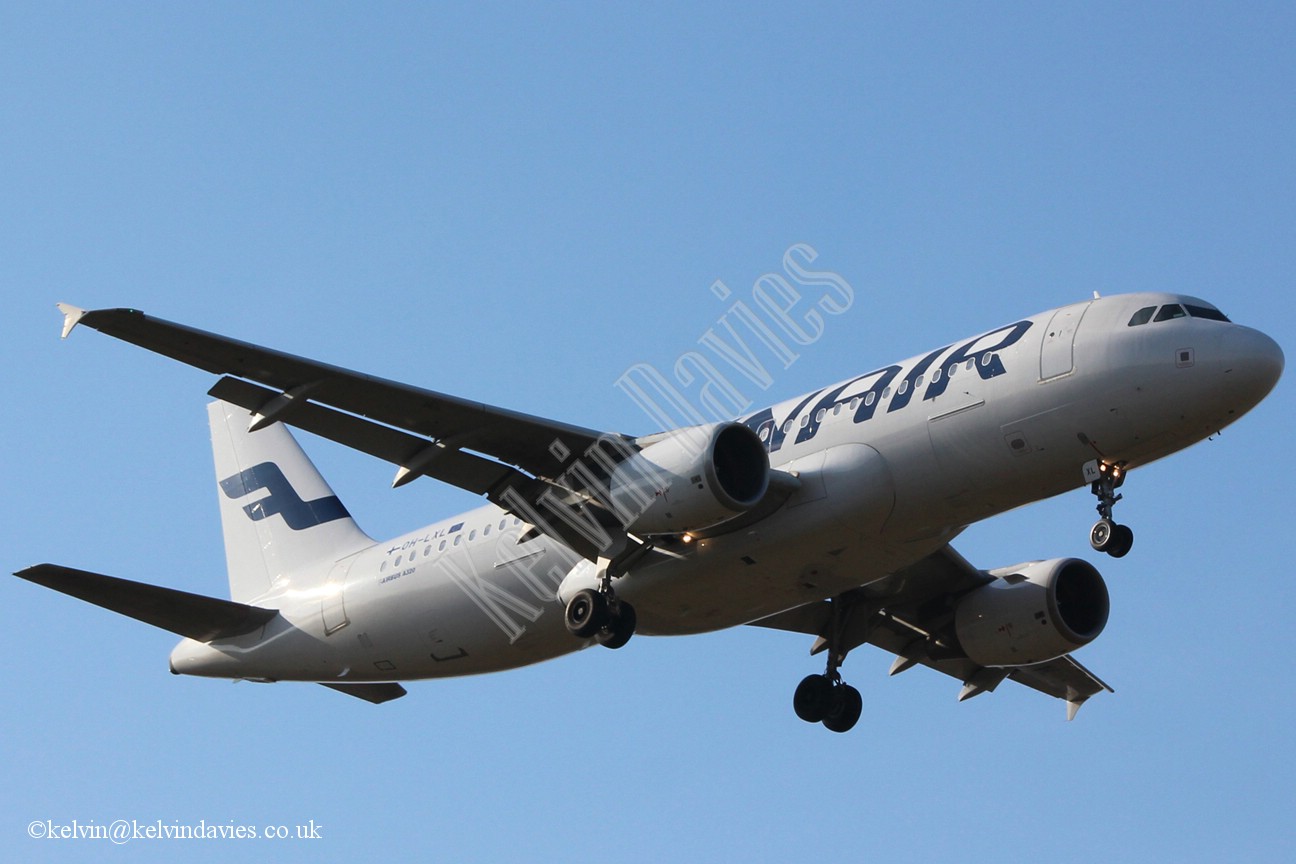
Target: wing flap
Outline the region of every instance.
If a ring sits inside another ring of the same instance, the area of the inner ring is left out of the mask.
[[[292,407],[281,414],[283,420],[296,427],[405,468],[420,465],[405,476],[411,478],[423,474],[482,496],[509,481],[520,482],[532,479],[515,469],[497,462],[443,445],[432,459],[423,458],[429,449],[439,446],[428,439],[303,400],[297,400]],[[277,396],[275,391],[233,377],[224,377],[209,391],[209,395],[256,413]]]
[[[262,626],[278,614],[278,611],[50,564],[42,564],[14,573],[18,577],[180,635],[203,642],[245,634]]]

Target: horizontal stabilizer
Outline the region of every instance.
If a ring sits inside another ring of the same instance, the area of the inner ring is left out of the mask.
[[[50,564],[41,564],[13,574],[19,577],[180,635],[202,642],[241,635],[255,630],[277,615],[277,611]]]
[[[356,697],[375,704],[379,704],[405,696],[407,692],[400,684],[392,683],[336,683],[320,682],[324,686],[342,693]]]

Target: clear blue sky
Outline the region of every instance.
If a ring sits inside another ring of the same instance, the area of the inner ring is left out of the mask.
[[[800,241],[854,285],[857,300],[765,393],[771,402],[1097,291],[1165,289],[1202,295],[1296,351],[1296,64],[1296,13],[1285,3],[700,5],[476,4],[9,3],[0,8],[0,285],[5,429],[3,543],[6,570],[48,560],[214,595],[226,589],[204,410],[211,377],[87,331],[61,344],[54,305],[127,306],[397,379],[590,426],[646,434],[652,424],[612,381],[635,361],[669,367],[727,308],[709,289],[720,278],[740,294]],[[1118,691],[1095,699],[1068,725],[1062,704],[1012,686],[958,705],[956,682],[921,668],[887,680],[888,656],[864,647],[843,670],[865,697],[860,726],[844,737],[798,722],[789,705],[794,683],[822,666],[803,637],[751,629],[683,639],[638,639],[622,652],[595,650],[506,675],[413,684],[408,698],[377,708],[312,685],[229,684],[167,675],[172,636],[9,577],[0,587],[9,627],[0,794],[0,858],[17,861],[364,860],[815,860],[1290,861],[1293,829],[1291,516],[1293,387],[1285,379],[1267,402],[1220,438],[1132,475],[1118,514],[1139,532],[1130,558],[1102,562],[1115,604],[1106,633],[1079,656]],[[474,505],[477,499],[426,480],[391,492],[391,466],[312,439],[307,447],[369,533],[390,536]],[[957,548],[983,567],[1088,551],[1093,499],[1079,491],[969,528]],[[25,828],[40,819],[323,825],[319,841],[35,842]]]

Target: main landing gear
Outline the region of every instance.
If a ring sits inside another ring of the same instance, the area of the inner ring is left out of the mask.
[[[828,659],[825,674],[804,677],[794,692],[793,708],[799,718],[810,723],[821,723],[832,732],[845,733],[855,726],[862,713],[862,698],[858,690],[843,682],[839,670],[847,652],[842,649],[847,619],[851,610],[838,598],[832,601],[832,616],[826,632],[821,638],[820,646],[826,644]]]
[[[1101,461],[1086,466],[1086,477],[1092,476],[1091,491],[1100,500],[1097,509],[1101,517],[1091,529],[1090,540],[1092,548],[1116,558],[1124,557],[1131,550],[1134,540],[1134,533],[1128,526],[1117,524],[1112,517],[1112,507],[1124,497],[1114,491],[1124,483],[1125,473],[1123,463],[1112,463]]]
[[[636,615],[632,605],[616,597],[606,568],[600,575],[600,586],[596,589],[582,589],[572,596],[566,607],[565,624],[571,634],[582,639],[593,638],[603,646],[614,649],[622,648],[633,636],[636,625]]]
[[[809,723],[821,723],[829,730],[840,733],[848,732],[857,723],[862,711],[862,698],[858,690],[842,681],[840,676],[834,669],[825,674],[808,676],[800,682],[794,693],[793,706],[798,717]]]

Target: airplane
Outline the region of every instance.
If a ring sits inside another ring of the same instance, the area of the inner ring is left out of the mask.
[[[45,563],[15,575],[184,636],[170,656],[171,673],[264,682],[311,681],[376,704],[406,695],[401,681],[485,673],[525,666],[592,646],[623,647],[633,635],[686,635],[750,624],[810,635],[826,669],[806,677],[792,693],[796,716],[841,733],[857,724],[864,700],[839,672],[849,652],[868,643],[894,655],[892,675],[922,665],[958,679],[960,701],[993,690],[1008,679],[1066,702],[1068,720],[1088,698],[1111,688],[1071,656],[1103,632],[1110,598],[1099,569],[1077,557],[1034,561],[981,571],[949,545],[972,522],[1088,485],[1100,516],[1089,533],[1093,550],[1120,558],[1133,547],[1133,531],[1112,517],[1128,472],[1213,435],[1260,403],[1280,379],[1285,357],[1276,342],[1197,298],[1160,292],[1098,297],[1050,310],[733,419],[634,437],[549,420],[354,372],[123,309],[87,311],[62,303],[64,339],[77,326],[89,327],[219,376],[208,407],[230,592],[227,600]],[[287,429],[291,425],[397,465],[394,487],[425,476],[477,493],[489,503],[380,544],[364,534]]]

